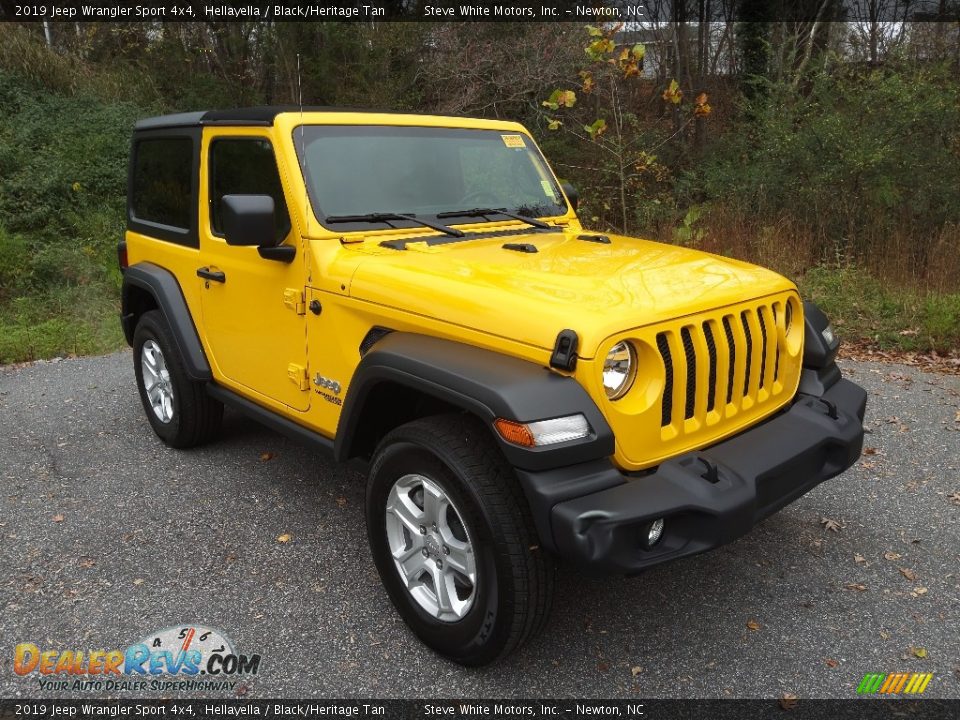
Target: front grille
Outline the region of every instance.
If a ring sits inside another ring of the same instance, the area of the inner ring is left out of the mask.
[[[698,424],[685,430],[692,431],[706,422],[708,414],[715,413],[712,422],[716,422],[721,416],[768,401],[783,390],[779,384],[781,345],[783,334],[778,325],[783,316],[782,302],[776,301],[706,318],[698,318],[675,329],[661,331],[656,336],[656,346],[664,366],[665,378],[661,403],[661,427],[674,426],[681,432],[685,432],[684,421],[697,420]]]

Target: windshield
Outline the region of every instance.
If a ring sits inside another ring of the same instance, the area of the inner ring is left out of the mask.
[[[339,218],[338,230],[384,227],[383,223],[352,217],[374,213],[414,215],[421,218],[436,218],[438,214],[448,213],[446,223],[484,222],[484,217],[451,218],[451,213],[479,208],[494,208],[532,217],[549,217],[567,213],[563,196],[541,155],[525,135],[489,130],[380,126],[303,126],[294,130],[294,141],[304,172],[311,203],[319,220]],[[416,227],[416,223],[401,218],[389,221],[394,227]],[[494,216],[488,219],[504,221],[508,218]]]

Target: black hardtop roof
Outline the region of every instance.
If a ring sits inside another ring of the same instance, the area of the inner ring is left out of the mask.
[[[157,116],[138,120],[135,126],[135,130],[150,130],[180,127],[193,127],[209,125],[227,125],[272,126],[278,114],[285,113],[349,112],[397,114],[423,114],[391,111],[382,111],[358,108],[326,106],[309,106],[284,105],[280,106],[265,106],[218,110],[198,111]]]

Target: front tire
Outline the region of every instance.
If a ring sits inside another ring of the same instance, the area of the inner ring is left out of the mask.
[[[416,420],[392,431],[383,439],[374,456],[367,487],[366,508],[368,535],[374,560],[389,597],[414,633],[433,650],[463,665],[477,666],[494,662],[522,646],[543,627],[551,604],[554,575],[554,561],[541,550],[526,501],[510,468],[482,424],[469,416],[447,415]]]
[[[143,314],[136,326],[133,342],[134,368],[139,393],[147,418],[156,434],[167,444],[176,448],[187,448],[199,445],[209,440],[219,428],[223,413],[223,404],[206,395],[204,383],[191,380],[185,370],[183,361],[164,316],[159,310],[152,310]]]

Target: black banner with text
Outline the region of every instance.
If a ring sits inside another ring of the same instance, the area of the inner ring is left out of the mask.
[[[205,718],[245,717],[284,718],[395,718],[409,720],[432,718],[459,720],[478,718],[562,718],[566,720],[591,720],[595,718],[616,718],[654,720],[737,720],[749,719],[814,720],[856,718],[860,720],[884,720],[888,718],[934,720],[952,720],[960,716],[960,700],[798,700],[792,697],[779,700],[557,700],[537,699],[515,700],[238,700],[193,699],[171,700],[0,700],[0,718],[16,718],[24,720],[44,720],[50,718]]]
[[[216,22],[285,21],[474,21],[497,22],[518,21],[615,22],[632,23],[680,21],[691,22],[793,21],[812,22],[848,21],[853,22],[956,21],[960,15],[960,3],[940,0],[917,0],[876,4],[853,0],[840,0],[830,3],[775,0],[765,3],[694,3],[675,0],[509,0],[501,2],[485,0],[289,0],[224,2],[215,0],[142,0],[138,2],[121,2],[106,0],[52,0],[29,3],[12,0],[0,0],[0,19],[16,22],[92,22],[131,21],[136,22],[191,21]]]

